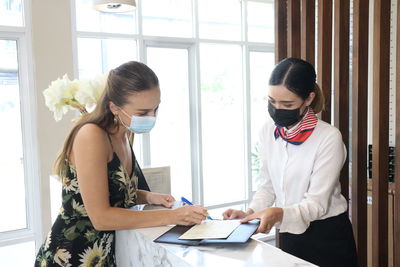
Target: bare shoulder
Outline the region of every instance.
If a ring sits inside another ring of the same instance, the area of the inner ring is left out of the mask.
[[[77,138],[89,141],[89,140],[93,139],[97,139],[102,140],[105,138],[107,138],[107,133],[101,128],[97,125],[93,123],[88,123],[84,125],[78,130],[76,137]]]
[[[110,146],[107,135],[106,131],[101,128],[95,124],[91,123],[87,123],[80,128],[76,134],[73,144],[73,151],[80,153],[84,151],[89,151],[92,153],[98,153],[105,156],[109,159],[110,150]]]

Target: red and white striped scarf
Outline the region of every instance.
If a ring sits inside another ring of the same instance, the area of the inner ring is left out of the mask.
[[[299,124],[294,130],[287,133],[285,129],[285,127],[277,126],[274,131],[275,139],[279,138],[277,137],[281,137],[281,138],[289,143],[296,145],[300,145],[307,140],[307,139],[312,133],[315,128],[318,121],[318,117],[317,116],[314,112],[312,108],[308,108],[308,110]]]

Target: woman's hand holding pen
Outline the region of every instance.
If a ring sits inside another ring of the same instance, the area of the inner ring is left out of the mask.
[[[174,224],[189,226],[188,225],[200,224],[202,220],[204,220],[208,215],[208,214],[207,210],[200,206],[192,205],[186,205],[184,206],[171,211],[173,214],[173,218]]]
[[[192,225],[201,223],[201,221],[205,219],[208,214],[207,210],[200,206],[192,205],[186,205],[180,208],[176,209],[170,211],[171,216],[169,216],[168,220],[168,224],[188,225]],[[175,198],[168,194],[162,194],[144,191],[144,195],[146,203],[156,205],[162,205],[165,207],[170,208],[175,200]]]
[[[241,223],[246,223],[254,219],[260,219],[260,224],[257,230],[257,233],[269,233],[271,229],[275,224],[276,223],[282,221],[283,215],[283,209],[278,207],[271,207],[251,214],[247,216],[243,219],[242,218]]]

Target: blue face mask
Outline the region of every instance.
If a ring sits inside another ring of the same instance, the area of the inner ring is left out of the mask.
[[[129,116],[126,112],[121,109],[121,110],[126,116],[131,117],[131,122],[129,126],[125,125],[121,119],[119,118],[122,124],[129,130],[137,134],[149,133],[154,126],[156,121],[156,117],[152,116]]]

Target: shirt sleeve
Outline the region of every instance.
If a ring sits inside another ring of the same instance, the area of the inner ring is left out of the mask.
[[[254,195],[252,200],[249,206],[255,213],[266,208],[270,207],[274,204],[275,200],[275,194],[272,182],[269,175],[267,162],[266,158],[265,139],[265,132],[261,130],[259,141],[260,139],[259,154],[261,162],[260,174],[260,178],[263,182],[259,187]]]
[[[300,203],[285,207],[283,207],[283,218],[280,227],[280,232],[289,232],[296,234],[300,234],[306,231],[310,224],[310,222],[318,219],[326,213],[329,205],[329,201],[339,181],[340,172],[346,158],[346,149],[343,143],[341,133],[337,130],[327,136],[327,137],[321,144],[316,156],[312,173],[310,179],[309,189],[304,195],[304,197]]]

